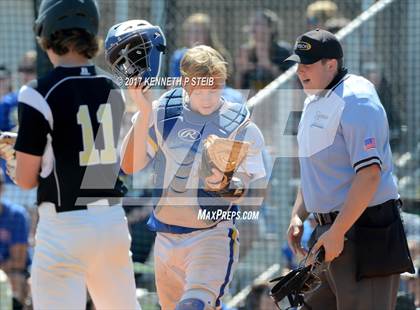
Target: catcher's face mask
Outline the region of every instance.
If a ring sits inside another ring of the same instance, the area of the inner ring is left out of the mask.
[[[270,282],[277,282],[271,290],[270,295],[279,309],[280,309],[279,303],[286,297],[287,297],[291,307],[296,307],[304,305],[304,295],[312,292],[319,288],[322,282],[321,281],[317,274],[324,259],[324,251],[322,248],[316,255],[313,263],[305,267],[308,258],[310,254],[307,256],[297,269],[293,270],[284,276],[278,277],[274,279],[270,280]]]
[[[159,74],[161,59],[161,55],[166,51],[166,42],[163,33],[159,27],[151,25],[149,22],[142,20],[132,20],[120,23],[111,27],[105,41],[105,58],[112,71],[123,81],[127,78],[138,78],[145,79],[155,77]]]
[[[112,70],[118,75],[122,77],[135,77],[139,76],[142,77],[146,72],[150,70],[150,65],[148,55],[152,47],[151,42],[147,40],[147,37],[139,35],[129,38],[129,42],[119,50],[115,49],[113,53],[109,57],[110,61],[112,64]]]

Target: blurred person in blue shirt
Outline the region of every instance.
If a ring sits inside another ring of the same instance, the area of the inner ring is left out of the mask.
[[[0,131],[15,131],[17,124],[17,109],[18,103],[17,92],[12,90],[12,76],[10,71],[4,64],[0,64]],[[36,51],[31,50],[26,52],[18,67],[19,79],[21,85],[24,85],[36,78]],[[5,173],[5,180],[6,184],[13,184],[12,180]],[[6,170],[5,165],[5,161],[1,159],[1,166],[4,173]]]
[[[0,267],[7,275],[11,281],[15,303],[23,303],[27,294],[27,284],[28,268],[30,264],[30,259],[28,253],[29,219],[29,215],[24,207],[11,203],[1,199],[0,202]],[[4,183],[4,179],[3,174],[0,170],[0,196]]]
[[[10,71],[4,64],[0,64],[0,130],[5,131],[13,130],[17,124],[17,92],[13,91],[12,84],[12,76]],[[19,79],[21,85],[24,85],[36,78],[36,51],[31,50],[26,52],[18,67]]]
[[[17,93],[12,91],[12,76],[10,71],[4,64],[0,64],[0,131],[11,131],[17,124]],[[6,172],[6,162],[1,158],[0,162],[3,172]],[[5,173],[6,177],[6,183],[13,183]]]
[[[4,131],[8,131],[16,126],[17,117],[17,93],[12,92],[12,78],[10,70],[3,64],[0,64],[0,130]]]

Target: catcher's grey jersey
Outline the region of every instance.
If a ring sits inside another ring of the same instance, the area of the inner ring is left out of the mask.
[[[264,178],[266,174],[261,151],[264,147],[264,138],[256,125],[249,121],[249,114],[245,108],[240,107],[239,112],[231,112],[241,104],[234,104],[223,100],[221,107],[211,115],[205,116],[191,110],[185,102],[180,105],[181,111],[177,117],[167,117],[169,112],[154,104],[154,117],[150,125],[147,150],[153,166],[155,175],[155,207],[148,224],[151,229],[155,231],[177,233],[187,233],[195,230],[215,226],[216,221],[199,219],[198,215],[202,204],[200,200],[199,189],[204,186],[200,182],[199,173],[203,140],[212,133],[222,137],[230,137],[239,140],[251,142],[251,150],[237,171],[246,173],[253,179]],[[230,131],[221,125],[225,116],[228,120],[237,118],[241,120],[233,124]],[[225,210],[237,207],[226,203]],[[241,111],[245,111],[242,118],[237,117]],[[164,96],[176,97],[173,92]],[[169,105],[174,106],[171,102]]]
[[[306,208],[308,212],[326,213],[340,210],[349,192],[352,180],[358,171],[371,165],[378,165],[381,169],[381,181],[370,205],[377,205],[389,200],[399,198],[393,175],[392,155],[389,143],[389,130],[385,110],[381,104],[373,84],[364,78],[356,75],[346,74],[327,92],[322,95],[308,97],[305,102],[298,133],[299,159],[301,170],[301,186]]]

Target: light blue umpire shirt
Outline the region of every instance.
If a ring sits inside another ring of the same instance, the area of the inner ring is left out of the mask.
[[[309,96],[305,101],[298,132],[299,160],[301,172],[301,188],[305,205],[307,212],[326,213],[340,210],[346,200],[353,180],[357,172],[364,168],[376,164],[381,168],[381,179],[377,190],[368,206],[374,206],[399,197],[396,183],[393,176],[392,156],[389,141],[389,129],[386,114],[375,89],[372,83],[360,76],[349,74],[344,70],[336,77],[325,91],[320,94]]]

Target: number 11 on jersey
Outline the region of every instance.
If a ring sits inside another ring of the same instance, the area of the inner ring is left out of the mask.
[[[101,164],[112,164],[117,162],[117,152],[114,141],[113,123],[111,105],[108,103],[100,105],[96,114],[97,120],[100,125],[100,130],[103,130],[104,146],[104,150],[99,150],[95,148],[95,144],[93,130],[89,110],[87,105],[81,105],[77,114],[77,118],[78,124],[82,126],[83,150],[79,154],[80,166],[87,166]]]

